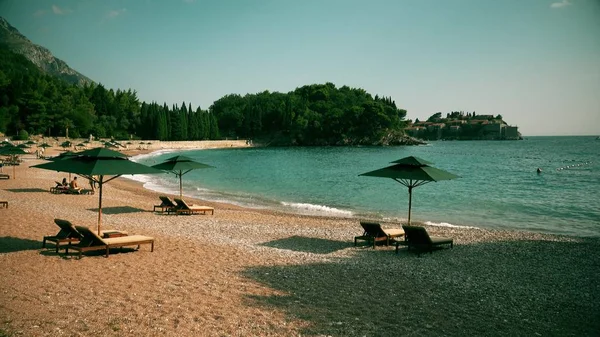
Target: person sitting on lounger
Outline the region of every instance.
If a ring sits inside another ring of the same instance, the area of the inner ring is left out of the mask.
[[[68,187],[69,185],[69,184],[66,177],[64,178],[63,178],[62,182],[62,186],[64,187]]]
[[[82,188],[78,186],[77,177],[74,177],[70,184],[70,191],[76,193],[81,193]]]

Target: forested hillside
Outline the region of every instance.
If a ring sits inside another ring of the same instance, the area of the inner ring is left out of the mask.
[[[246,138],[256,138],[279,145],[333,145],[378,144],[391,134],[398,136],[402,133],[406,111],[398,109],[390,98],[373,97],[361,89],[355,89],[344,86],[338,89],[331,83],[304,86],[286,94],[266,91],[258,94],[238,95],[228,95],[216,101],[208,110],[217,117],[221,134],[226,136]]]
[[[30,134],[41,134],[48,136],[86,137],[91,134],[96,137],[112,137],[118,139],[199,140],[218,139],[227,137],[252,138],[273,145],[343,145],[366,144],[396,144],[403,143],[406,111],[398,108],[390,98],[372,96],[363,90],[344,86],[337,89],[333,83],[307,85],[288,93],[266,92],[242,96],[235,94],[227,95],[214,102],[207,111],[183,102],[179,105],[168,106],[164,104],[140,102],[134,90],[110,90],[99,84],[91,84],[80,87],[42,73],[38,68],[24,57],[0,46],[0,133],[25,138]]]

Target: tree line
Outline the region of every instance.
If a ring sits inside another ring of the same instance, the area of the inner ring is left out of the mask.
[[[338,145],[371,144],[392,132],[401,132],[406,125],[406,110],[398,109],[394,101],[388,97],[372,96],[364,90],[345,86],[337,88],[331,83],[307,85],[286,93],[264,91],[260,93],[243,95],[231,94],[218,99],[206,110],[192,107],[189,102],[170,106],[153,102],[140,102],[134,90],[107,89],[101,84],[86,85],[82,87],[70,84],[44,73],[24,57],[0,46],[0,132],[13,136],[25,137],[31,134],[41,134],[52,137],[65,136],[76,138],[92,135],[96,137],[122,139],[195,140],[209,140],[225,138],[247,138],[256,139],[274,145]]]

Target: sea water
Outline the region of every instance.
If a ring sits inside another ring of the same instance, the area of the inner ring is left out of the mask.
[[[454,173],[461,177],[454,180],[429,183],[413,189],[411,219],[437,225],[532,231],[582,236],[600,236],[600,142],[593,137],[528,137],[520,141],[436,141],[423,146],[385,147],[307,147],[192,150],[183,152],[160,152],[138,156],[134,160],[149,165],[157,164],[172,156],[181,153],[199,162],[214,166],[214,168],[193,170],[183,176],[183,194],[187,196],[257,208],[264,208],[304,214],[334,216],[397,222],[405,222],[408,215],[408,188],[391,179],[361,176],[359,174],[391,165],[390,162],[407,156],[416,156],[432,162],[435,167]],[[163,193],[178,194],[179,180],[172,174],[134,176],[144,182],[144,187]]]

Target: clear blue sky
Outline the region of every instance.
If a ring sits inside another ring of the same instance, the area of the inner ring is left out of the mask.
[[[266,90],[287,92],[303,85],[328,82],[362,88],[372,94],[391,96],[399,107],[406,109],[410,119],[424,119],[438,111],[475,111],[480,114],[501,114],[509,124],[518,125],[523,135],[600,135],[600,0],[212,0],[0,0],[0,14],[33,42],[45,47],[76,70],[109,88],[134,89],[141,100],[172,104],[184,102],[207,109],[218,98],[230,93],[247,94]]]

